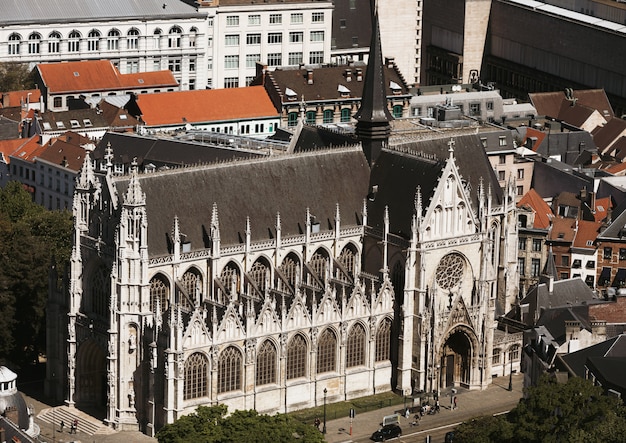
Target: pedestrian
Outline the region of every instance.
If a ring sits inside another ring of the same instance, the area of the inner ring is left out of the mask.
[[[406,419],[408,419],[410,414],[409,408],[407,408],[409,407],[405,408],[405,412],[404,415]]]
[[[320,426],[321,422],[319,418],[316,418],[314,422],[315,425],[318,430],[320,430]]]
[[[60,431],[62,434],[64,427],[64,422],[65,421],[61,420],[60,425]]]
[[[454,396],[454,409],[457,409],[457,396]]]
[[[440,404],[439,399],[437,399],[435,405],[435,411],[438,412],[440,411]]]

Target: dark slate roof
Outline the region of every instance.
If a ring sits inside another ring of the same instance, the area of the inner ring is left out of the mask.
[[[538,153],[546,157],[553,156],[560,156],[562,162],[571,165],[585,164],[585,160],[590,156],[588,154],[584,155],[587,151],[595,152],[596,150],[594,139],[590,133],[586,131],[560,132],[549,134],[533,149]]]
[[[589,189],[593,189],[593,179],[583,174],[579,174],[570,166],[552,159],[544,159],[541,161],[535,161],[531,186],[543,198],[551,198],[565,191],[576,193],[584,188]]]
[[[555,341],[561,344],[566,341],[566,334],[565,321],[579,321],[582,329],[590,329],[588,306],[584,305],[577,305],[579,306],[566,307],[562,307],[544,310],[540,317],[536,323],[537,326],[544,326],[551,334]]]
[[[600,382],[604,389],[613,389],[619,391],[624,395],[626,391],[626,380],[624,377],[624,369],[626,366],[626,357],[590,357],[587,362],[589,369]]]
[[[414,141],[395,146],[393,150],[383,150],[372,172],[371,185],[378,185],[377,197],[368,206],[368,224],[374,227],[382,228],[384,206],[389,204],[391,232],[404,236],[409,235],[411,219],[413,213],[416,189],[420,185],[424,211],[426,210],[446,161],[449,156],[449,137],[435,139]],[[502,191],[478,135],[473,134],[455,137],[454,158],[462,179],[468,182],[474,211],[478,210],[478,190],[482,178],[486,193],[490,183],[494,205],[503,202]]]
[[[626,121],[616,118],[617,119],[612,119],[605,125],[597,128],[592,132],[596,146],[600,152],[604,153],[607,148],[626,130]]]
[[[573,95],[578,104],[587,106],[598,110],[607,120],[613,118],[613,111],[605,92],[603,89],[590,89],[588,90],[574,90]],[[533,105],[536,109],[539,115],[545,115],[555,117],[557,116],[562,102],[567,99],[564,91],[557,91],[555,92],[550,92],[528,93],[529,97]]]
[[[50,111],[36,114],[41,121],[49,124],[50,128],[44,131],[50,131],[81,130],[99,128],[109,128],[109,122],[104,117],[101,112],[94,108],[80,109],[54,112]],[[73,126],[71,120],[78,122],[78,126]],[[63,126],[59,127],[57,122],[61,122]],[[90,125],[84,122],[89,119]]]
[[[362,63],[355,63],[354,66],[325,66],[321,67],[309,66],[303,69],[293,68],[279,68],[273,71],[266,71],[265,76],[272,80],[269,84],[273,86],[283,104],[291,104],[295,102],[287,99],[286,93],[287,87],[296,93],[295,103],[300,103],[303,97],[306,102],[324,101],[335,100],[333,101],[358,100],[362,97],[365,77],[366,65]],[[409,89],[398,71],[394,67],[384,66],[384,74],[386,79],[385,90],[386,96],[394,96],[393,92],[390,87],[390,80],[401,86],[401,95],[409,95]],[[350,90],[349,98],[344,98],[338,90],[339,85],[343,85]],[[356,75],[357,68],[362,70],[363,80],[357,82]],[[307,69],[311,70],[313,81],[309,84],[307,77]],[[347,68],[351,70],[351,81],[347,82],[346,73]],[[274,94],[268,90],[271,98]]]
[[[101,140],[92,154],[92,158],[101,161],[104,157],[106,148],[110,143],[114,157],[114,163],[130,164],[135,157],[141,169],[150,163],[158,167],[165,165],[170,166],[178,166],[202,163],[211,163],[236,159],[265,156],[260,152],[259,153],[222,146],[212,146],[191,141],[184,141],[168,138],[161,138],[124,133],[114,133],[108,132]]]
[[[359,143],[354,134],[355,133],[340,132],[319,126],[312,126],[304,124],[301,129],[294,147],[294,152],[301,152],[319,149],[326,149],[332,147],[340,147],[346,145],[351,145]]]
[[[174,218],[178,215],[180,230],[191,243],[192,251],[208,247],[212,207],[216,203],[219,216],[221,246],[240,244],[245,240],[246,218],[250,218],[252,241],[274,238],[276,234],[276,216],[280,213],[283,236],[304,234],[306,209],[319,221],[321,231],[333,228],[337,203],[340,207],[342,226],[361,225],[361,214],[368,184],[369,168],[361,149],[349,148],[279,156],[263,159],[239,161],[139,175],[139,182],[146,195],[149,252],[152,257],[168,253]],[[129,176],[114,179],[118,189],[118,197],[121,203],[128,184]]]
[[[378,158],[373,169],[370,188],[377,185],[377,191],[368,202],[368,225],[383,230],[383,219],[385,207],[389,206],[390,232],[406,239],[410,238],[411,232],[411,222],[415,207],[414,202],[417,188],[420,187],[425,204],[434,191],[446,162],[439,160],[432,160],[406,153],[383,150]]]
[[[611,348],[618,340],[619,337],[615,337],[610,339],[588,347],[580,350],[563,355],[561,358],[577,376],[584,377],[585,375],[585,365],[588,358],[593,357],[604,357]]]
[[[8,140],[17,138],[19,135],[19,123],[16,121],[7,118],[3,116],[0,116],[0,140]]]
[[[626,225],[626,210],[623,210],[618,216],[614,218],[611,224],[603,231],[598,235],[598,240],[615,239],[623,239]]]

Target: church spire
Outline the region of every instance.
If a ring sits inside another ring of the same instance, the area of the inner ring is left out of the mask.
[[[357,121],[356,128],[356,133],[362,144],[364,152],[370,166],[374,165],[382,149],[387,146],[389,136],[391,129],[389,122],[393,119],[387,107],[386,86],[383,68],[382,51],[378,18],[377,4],[370,0],[372,12],[372,28],[369,57],[365,76],[360,108],[354,116]]]

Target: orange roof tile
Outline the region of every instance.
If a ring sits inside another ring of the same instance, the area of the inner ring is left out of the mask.
[[[608,210],[612,208],[612,202],[611,197],[607,197],[596,199],[595,203],[595,207],[594,220],[597,222],[604,220],[607,216]]]
[[[135,74],[121,74],[109,60],[89,60],[91,61],[68,62],[40,64],[36,67],[50,93],[58,93],[88,91],[95,91],[129,89],[136,89],[161,86],[178,86],[177,82],[170,71],[147,72]],[[143,79],[143,83],[138,81]]]
[[[22,103],[26,104],[27,100],[31,103],[40,101],[41,91],[38,89],[31,89],[29,90],[13,91],[2,93],[2,104],[6,107],[17,107],[22,105]]]
[[[552,226],[547,238],[551,240],[555,240],[567,242],[573,242],[575,234],[575,230],[577,219],[560,217],[557,217],[552,220]]]
[[[618,163],[609,167],[605,168],[606,171],[614,175],[624,175],[624,171],[626,170],[626,163]]]
[[[578,223],[578,227],[573,244],[574,247],[589,248],[595,247],[592,244],[595,240],[597,236],[602,225],[602,223],[597,221],[590,221],[580,220]]]
[[[246,119],[277,116],[278,114],[263,86],[250,86],[250,87],[158,93],[140,95],[137,100],[137,104],[141,110],[143,120],[148,126],[169,125],[215,121],[222,121]]]
[[[534,228],[545,229],[550,226],[550,222],[554,216],[550,207],[532,187],[520,200],[517,204],[518,207],[530,207],[535,213]]]
[[[532,147],[533,151],[537,152],[538,148],[547,135],[547,133],[535,129],[530,127],[526,129],[525,139],[522,141],[522,145],[526,145],[527,140],[532,137],[537,139],[536,143]]]
[[[18,139],[19,143],[13,145],[12,148],[13,148],[11,152],[4,152],[4,148],[0,147],[0,151],[2,151],[5,156],[7,163],[11,163],[10,162],[9,156],[18,157],[25,160],[29,161],[33,158],[37,156],[38,152],[43,148],[39,143],[39,135],[35,135],[28,139]],[[13,142],[16,140],[7,140],[1,142],[2,144],[6,142]]]

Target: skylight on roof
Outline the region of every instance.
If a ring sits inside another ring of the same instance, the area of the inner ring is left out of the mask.
[[[76,78],[77,77],[80,75],[79,72],[75,71],[74,70],[73,74]]]
[[[125,114],[120,114],[119,117],[119,119],[123,120],[127,119],[127,115]]]
[[[390,81],[390,88],[394,90],[401,90],[402,88],[396,83],[392,81]]]
[[[65,127],[64,122],[60,121],[57,121],[56,124],[57,128],[62,129],[66,128]]]
[[[52,128],[49,122],[43,122],[43,126],[44,130],[51,130]]]
[[[597,208],[599,211],[604,211],[604,207],[602,205],[598,205]]]
[[[83,123],[85,127],[92,127],[93,125],[91,121],[89,120],[91,119],[83,119]]]
[[[343,85],[339,84],[338,87],[338,92],[343,93],[349,93],[351,92],[350,89],[349,89]]]
[[[145,81],[141,78],[139,78],[138,81],[138,83],[143,84],[144,82]]]
[[[80,127],[80,123],[76,120],[72,119],[73,120],[70,120],[71,127],[74,128],[78,128]]]

